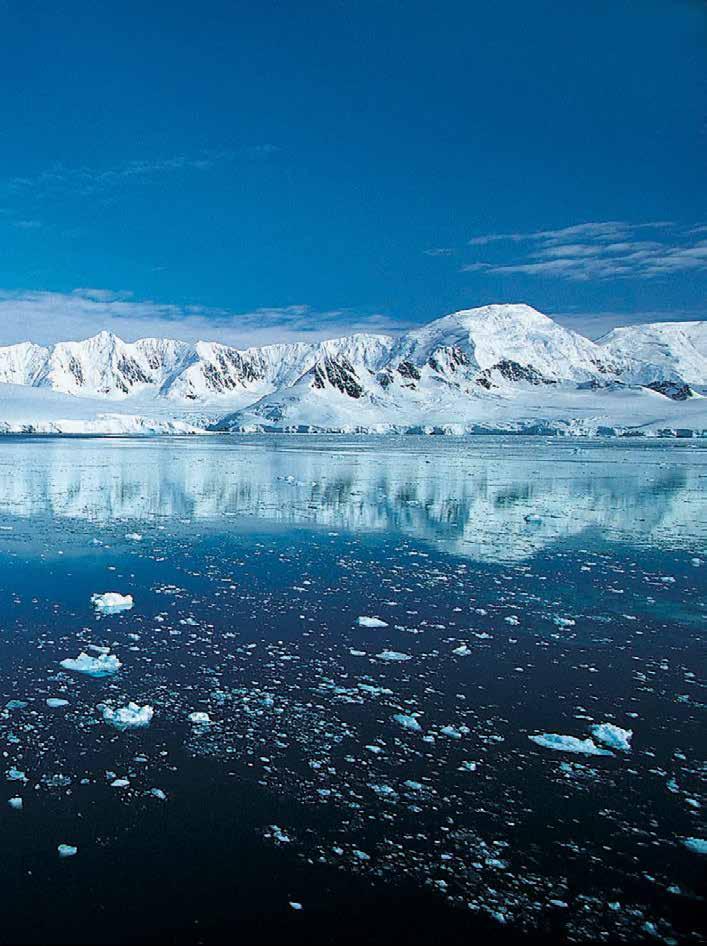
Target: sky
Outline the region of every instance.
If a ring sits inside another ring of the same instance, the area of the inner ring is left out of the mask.
[[[0,344],[82,338],[107,328],[129,340],[146,335],[212,339],[240,345],[329,337],[353,331],[398,332],[456,310],[496,302],[526,302],[593,338],[620,323],[707,318],[706,56],[707,4],[693,0],[603,0],[562,5],[554,0],[439,0],[435,3],[389,0],[139,2],[0,0]]]

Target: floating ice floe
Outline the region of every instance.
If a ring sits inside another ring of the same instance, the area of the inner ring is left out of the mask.
[[[381,628],[388,627],[388,623],[376,617],[358,616],[356,623],[360,626],[370,628]]]
[[[115,655],[102,653],[97,657],[93,657],[82,651],[77,658],[66,658],[60,662],[60,666],[67,670],[84,674],[96,678],[100,678],[113,675],[122,667],[121,661]]]
[[[6,776],[8,781],[12,781],[27,782],[28,780],[24,772],[18,769],[14,766],[11,766],[7,771]]]
[[[7,801],[10,807],[16,810],[21,810],[23,807],[23,799],[20,797],[12,797]]]
[[[379,659],[390,662],[404,662],[412,659],[410,655],[386,649],[375,656]]]
[[[132,608],[134,603],[132,595],[122,595],[116,592],[106,592],[92,595],[91,600],[95,608],[106,613],[115,613]]]
[[[140,706],[132,701],[125,706],[113,709],[104,704],[99,705],[104,721],[121,731],[148,727],[154,715],[154,708],[149,705]]]
[[[554,750],[586,755],[599,756],[612,756],[613,753],[596,745],[591,738],[582,739],[572,736],[549,733],[529,736],[530,740],[542,747]]]
[[[695,837],[688,837],[682,840],[683,845],[693,852],[701,854],[707,854],[707,840]]]
[[[626,752],[632,751],[630,743],[633,735],[632,730],[624,729],[613,724],[609,723],[595,724],[591,728],[591,732],[595,739],[610,748]]]
[[[69,705],[69,701],[65,699],[59,698],[48,698],[46,701],[46,705],[50,708],[55,709],[64,707]]]
[[[167,797],[166,793],[160,788],[154,787],[149,790],[149,794],[154,797],[162,801],[166,801]]]
[[[5,705],[5,709],[9,711],[23,709],[27,707],[28,703],[22,700],[9,700]]]
[[[414,716],[400,713],[393,715],[392,719],[405,729],[416,732],[420,732],[422,728],[417,720]]]
[[[208,725],[211,721],[208,713],[201,711],[195,711],[190,713],[188,717],[190,721],[194,724],[201,725]]]
[[[142,535],[136,532],[126,533],[125,538],[126,540],[135,541],[141,541],[143,537]]]
[[[58,845],[57,850],[60,857],[64,858],[73,856],[77,854],[79,848],[68,844],[62,843]]]
[[[302,903],[294,901],[289,901],[289,905],[293,910],[298,911],[302,911],[303,907]]]
[[[471,649],[465,644],[461,644],[461,645],[453,649],[452,653],[458,656],[467,656],[472,653]]]

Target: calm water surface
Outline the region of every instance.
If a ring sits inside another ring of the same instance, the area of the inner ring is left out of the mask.
[[[2,916],[0,941],[7,943],[225,942],[301,943],[533,941],[699,942],[705,859],[688,839],[704,839],[705,571],[707,567],[707,449],[696,443],[562,442],[531,438],[362,438],[284,436],[179,440],[4,439],[0,444],[0,708],[0,744],[5,796],[0,807]],[[119,672],[99,679],[63,669],[59,662],[101,648],[121,660]],[[103,715],[132,701],[155,709],[147,728],[119,732]],[[550,749],[528,738],[543,734],[571,735],[604,755]],[[134,607],[114,614],[95,609],[90,597],[102,591],[133,595]],[[632,731],[629,747],[608,749],[591,731],[604,722]],[[60,843],[78,848],[75,856],[58,857]],[[208,713],[208,724],[190,721],[193,712]]]

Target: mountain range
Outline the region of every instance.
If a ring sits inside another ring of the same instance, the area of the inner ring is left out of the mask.
[[[129,343],[106,331],[88,339],[43,347],[29,342],[0,348],[0,430],[58,432],[200,431],[208,428],[224,431],[411,431],[464,433],[483,430],[560,431],[579,433],[681,431],[702,434],[707,427],[704,393],[707,383],[707,322],[667,322],[616,328],[596,342],[566,328],[526,304],[504,304],[456,312],[400,336],[357,334],[315,343],[278,344],[240,349],[213,342],[187,343],[170,339],[148,338]]]

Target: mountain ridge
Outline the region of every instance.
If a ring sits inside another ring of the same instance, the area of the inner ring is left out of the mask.
[[[201,413],[194,427],[234,431],[269,430],[463,430],[497,424],[506,425],[523,416],[523,428],[534,429],[534,417],[560,417],[568,410],[582,429],[610,427],[618,410],[626,424],[631,412],[665,413],[665,401],[702,400],[699,389],[707,387],[707,323],[652,323],[615,329],[596,342],[564,327],[531,306],[520,304],[496,304],[455,312],[397,336],[359,333],[318,342],[299,342],[237,348],[216,342],[189,343],[167,338],[144,338],[130,343],[105,330],[86,340],[62,342],[46,347],[27,342],[0,348],[0,407],[19,403],[17,394],[10,397],[6,386],[53,392],[90,405],[94,413],[100,404],[111,405],[112,417],[145,414],[182,419]],[[30,414],[39,402],[35,396],[28,402]],[[594,417],[593,427],[581,418]]]

